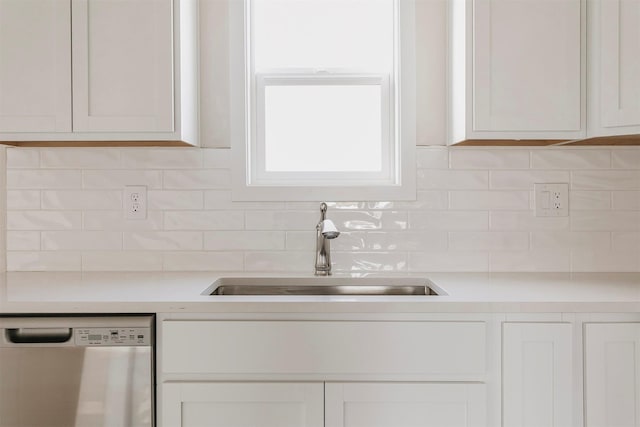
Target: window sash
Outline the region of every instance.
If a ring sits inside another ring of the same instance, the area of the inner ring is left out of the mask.
[[[390,79],[388,75],[376,74],[338,74],[326,75],[309,72],[304,74],[264,73],[257,74],[255,80],[254,99],[249,150],[251,170],[250,185],[336,185],[350,185],[391,184],[395,182],[395,172],[397,155],[395,151],[393,121],[393,101],[391,96]],[[380,87],[381,99],[381,170],[365,172],[351,171],[320,171],[306,172],[302,171],[278,172],[266,170],[265,112],[265,91],[268,86],[297,86],[352,86],[367,85]]]

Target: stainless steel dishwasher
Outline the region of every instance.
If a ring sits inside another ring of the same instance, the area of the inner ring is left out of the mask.
[[[109,316],[59,317],[0,317],[0,427],[150,427],[154,425],[153,316]]]

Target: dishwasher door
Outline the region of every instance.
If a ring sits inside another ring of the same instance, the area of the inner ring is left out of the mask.
[[[116,317],[101,318],[71,318],[66,320],[59,318],[0,318],[1,333],[0,356],[0,427],[153,427],[153,357],[150,326],[144,326]],[[142,319],[128,318],[137,321]]]

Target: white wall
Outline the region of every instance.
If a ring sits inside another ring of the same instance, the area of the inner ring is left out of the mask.
[[[640,271],[640,147],[572,148],[496,148],[490,149],[426,147],[417,150],[419,200],[412,202],[374,201],[330,204],[329,216],[344,233],[332,242],[334,269],[343,271]],[[270,202],[232,202],[230,190],[229,149],[150,148],[8,148],[7,155],[7,266],[9,271],[36,270],[197,270],[312,272],[314,256],[318,203]],[[532,191],[534,182],[567,182],[571,184],[570,218],[536,218],[533,213]],[[122,219],[122,192],[124,184],[140,184],[149,186],[149,216],[141,222]]]

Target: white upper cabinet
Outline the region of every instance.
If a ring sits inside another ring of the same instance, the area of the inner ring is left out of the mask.
[[[169,132],[173,131],[172,0],[147,0],[125,1],[101,0],[73,0],[73,104],[74,130],[84,132],[136,131],[143,132]]]
[[[640,0],[589,0],[587,17],[588,25],[589,90],[588,109],[588,136],[600,136],[634,134],[640,134]]]
[[[71,35],[69,30],[71,15],[69,0],[0,0],[0,132],[71,132]]]
[[[583,14],[582,0],[452,0],[451,5],[450,62],[449,143],[478,139],[572,139],[584,137],[583,40],[582,18]]]
[[[197,145],[197,6],[195,0],[0,0],[0,47],[2,54],[0,61],[0,87],[3,91],[0,103],[0,141],[142,141],[182,141]]]

